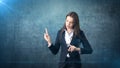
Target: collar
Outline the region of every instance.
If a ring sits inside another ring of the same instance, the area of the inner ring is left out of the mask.
[[[69,34],[66,29],[64,29],[65,33],[66,34],[70,36],[73,36],[74,30],[72,30]]]

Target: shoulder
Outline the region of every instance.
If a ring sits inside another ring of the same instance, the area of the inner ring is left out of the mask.
[[[65,32],[64,29],[59,29],[57,33],[58,34],[63,34]]]
[[[83,30],[80,30],[80,38],[86,37],[85,36],[85,34]]]
[[[84,33],[84,31],[82,30],[80,30],[80,35],[83,35]]]
[[[57,36],[59,37],[62,33],[62,30],[60,28],[57,32]]]
[[[57,34],[60,34],[61,33],[61,29],[60,28],[57,32]]]

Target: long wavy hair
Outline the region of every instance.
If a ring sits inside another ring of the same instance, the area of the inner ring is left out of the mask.
[[[78,36],[79,38],[80,34],[80,31],[79,18],[77,13],[75,12],[71,12],[67,14],[66,17],[66,19],[68,15],[69,16],[73,18],[73,24],[74,36]],[[65,22],[63,27],[61,29],[61,35],[63,33],[66,28],[66,22]]]

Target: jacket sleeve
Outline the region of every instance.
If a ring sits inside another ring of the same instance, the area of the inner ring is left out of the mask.
[[[83,44],[83,48],[81,48],[81,54],[91,54],[93,51],[90,44],[89,43],[83,31],[81,31],[81,35],[80,33],[82,44]]]
[[[51,52],[55,55],[57,54],[60,48],[60,44],[59,37],[60,31],[58,31],[57,36],[55,42],[55,44],[51,44],[51,46],[49,48]]]

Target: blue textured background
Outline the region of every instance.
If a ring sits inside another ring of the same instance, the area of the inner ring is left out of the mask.
[[[57,31],[62,27],[65,21],[65,17],[68,12],[73,11],[77,12],[79,16],[81,29],[84,31],[94,51],[93,54],[87,55],[81,55],[82,62],[83,64],[83,68],[120,68],[120,19],[120,1],[118,0],[58,0],[60,1],[54,0],[0,0],[0,68],[44,68],[57,68],[57,63],[59,60],[59,54],[55,56],[51,54],[51,53],[47,47],[43,35],[45,27],[47,27],[53,43],[54,43],[56,36]]]

